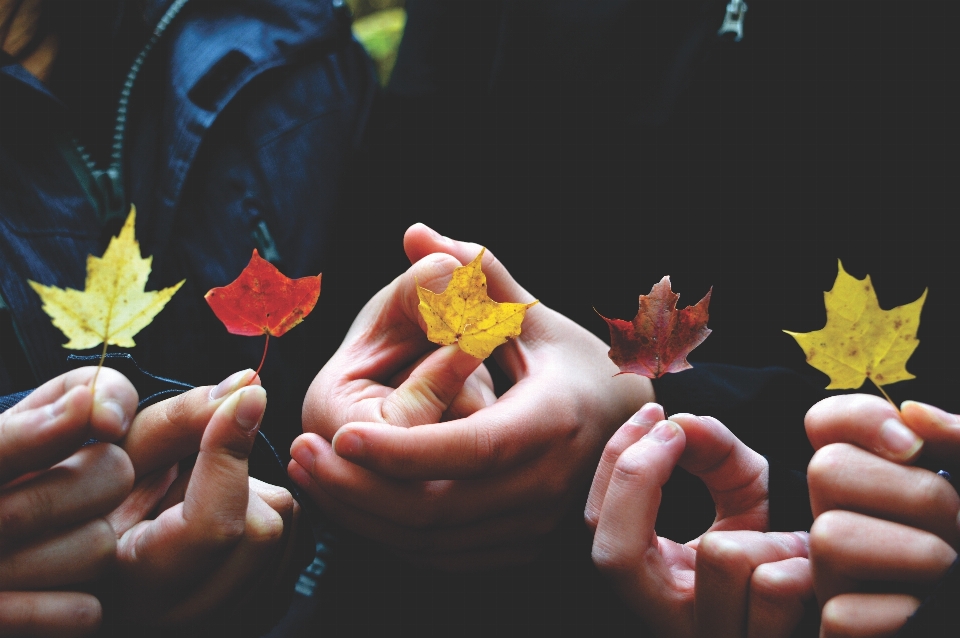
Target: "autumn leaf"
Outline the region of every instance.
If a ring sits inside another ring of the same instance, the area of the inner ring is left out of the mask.
[[[881,386],[914,378],[906,369],[906,363],[919,343],[916,337],[922,307],[927,294],[926,289],[917,301],[887,311],[881,309],[869,276],[859,280],[846,273],[838,260],[838,274],[832,290],[824,293],[827,321],[823,329],[808,333],[785,332],[795,338],[805,353],[809,364],[827,374],[831,381],[826,389],[856,389],[861,387],[866,379],[870,379],[889,400]]]
[[[603,317],[610,329],[611,341],[610,358],[620,369],[621,373],[632,373],[651,378],[658,378],[668,373],[678,372],[692,367],[686,359],[687,355],[707,338],[712,331],[706,327],[712,287],[697,304],[678,311],[676,307],[679,295],[672,291],[669,276],[665,276],[660,282],[653,286],[649,295],[640,295],[638,315],[631,322]]]
[[[486,278],[481,269],[481,261],[485,248],[477,256],[470,264],[455,269],[451,280],[443,293],[434,293],[418,285],[419,309],[427,325],[427,336],[430,341],[442,345],[458,344],[461,350],[479,359],[490,357],[494,349],[509,339],[520,335],[522,323],[526,310],[539,302],[523,303],[497,303],[487,296]]]
[[[71,349],[87,349],[103,344],[104,355],[108,344],[128,348],[136,346],[133,337],[153,320],[185,281],[159,291],[145,292],[145,286],[151,270],[152,257],[142,258],[139,245],[135,238],[135,208],[131,207],[130,213],[118,236],[112,238],[102,257],[88,256],[85,290],[63,289],[27,280],[43,301],[43,309],[69,340],[63,347]]]
[[[267,335],[263,357],[257,371],[263,366],[270,336],[279,337],[300,323],[315,307],[320,293],[321,275],[292,279],[285,276],[273,265],[259,256],[255,248],[249,263],[235,280],[226,286],[213,288],[206,293],[205,300],[230,333],[245,336]]]

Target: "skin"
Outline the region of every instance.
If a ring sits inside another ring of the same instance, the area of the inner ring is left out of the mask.
[[[299,507],[287,490],[249,478],[247,462],[266,404],[266,394],[251,369],[234,374],[217,387],[201,387],[150,407],[135,416],[138,395],[128,380],[110,368],[101,369],[93,396],[89,391],[95,368],[81,368],[50,381],[0,417],[0,580],[0,635],[79,636],[94,634],[104,619],[100,601],[88,592],[68,591],[95,580],[122,594],[117,608],[123,621],[135,625],[179,625],[233,611],[263,578],[280,578],[291,559]],[[178,476],[177,462],[198,453],[193,469]],[[105,442],[79,447],[92,437]]]
[[[789,637],[803,615],[805,601],[813,597],[812,578],[807,559],[807,539],[804,533],[769,533],[766,460],[745,446],[716,419],[680,413],[665,421],[661,406],[649,403],[622,426],[607,444],[596,473],[585,511],[586,524],[594,531],[593,561],[612,581],[620,596],[662,637]],[[703,535],[683,545],[656,535],[654,528],[663,486],[678,464],[703,480],[713,496],[717,509],[717,520]]]
[[[908,401],[898,410],[878,397],[863,395],[844,395],[823,400],[808,411],[805,422],[808,436],[817,450],[808,468],[811,503],[816,520],[811,530],[811,561],[817,598],[822,608],[821,637],[859,636],[882,637],[894,635],[921,603],[918,598],[908,593],[912,587],[935,584],[955,560],[960,543],[960,497],[948,482],[931,471],[909,466],[922,454],[944,459],[956,459],[960,449],[960,418],[933,407]]]
[[[521,336],[499,347],[493,357],[515,384],[501,397],[495,397],[486,367],[452,346],[438,350],[425,339],[425,326],[417,308],[416,283],[435,291],[444,289],[454,268],[475,259],[481,247],[445,238],[422,225],[414,225],[405,234],[404,247],[414,266],[375,296],[359,314],[339,350],[318,374],[305,397],[303,413],[304,434],[292,444],[289,475],[320,507],[341,524],[386,545],[414,563],[449,570],[486,569],[533,560],[545,536],[556,528],[565,511],[585,492],[604,443],[623,420],[654,396],[649,380],[631,375],[614,376],[618,369],[607,359],[605,343],[541,303],[528,309]],[[534,300],[487,250],[481,263],[492,299],[527,303]]]
[[[0,635],[61,636],[84,636],[96,631],[103,617],[99,600],[90,594],[68,590],[102,575],[114,564],[117,538],[105,517],[129,495],[134,481],[133,465],[120,447],[109,442],[119,441],[129,430],[138,401],[135,389],[123,376],[110,369],[102,369],[93,394],[90,389],[95,369],[83,368],[64,374],[44,384],[19,404],[0,415],[0,617]],[[102,443],[80,447],[92,437]]]
[[[299,508],[289,491],[248,477],[248,460],[266,405],[266,393],[252,369],[236,373],[217,386],[199,387],[144,410],[135,419],[123,444],[137,475],[137,484],[129,498],[108,518],[116,530],[118,574],[123,584],[125,613],[134,623],[184,624],[213,613],[228,613],[255,581],[279,572],[290,559]],[[191,470],[178,476],[176,462],[199,453]]]

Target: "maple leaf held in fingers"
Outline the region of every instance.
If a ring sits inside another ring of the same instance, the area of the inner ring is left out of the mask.
[[[266,336],[261,368],[265,359],[270,336],[279,337],[300,323],[314,308],[319,298],[321,286],[321,275],[292,279],[284,275],[271,263],[259,256],[258,251],[253,249],[251,260],[236,279],[226,286],[213,288],[206,293],[205,298],[209,306],[231,334],[246,336]]]
[[[632,373],[651,378],[658,378],[668,373],[678,372],[692,367],[686,359],[690,352],[704,341],[711,332],[706,326],[708,319],[708,309],[712,288],[696,305],[677,310],[676,305],[680,296],[672,291],[669,276],[664,276],[661,281],[653,286],[649,295],[640,295],[638,313],[632,321],[603,318],[609,326],[611,338],[611,348],[608,355],[623,373]]]
[[[494,349],[509,339],[520,335],[522,322],[527,309],[539,302],[523,303],[498,303],[488,297],[486,279],[481,268],[481,259],[486,249],[482,249],[470,264],[455,269],[451,281],[442,293],[435,293],[418,285],[419,310],[427,325],[427,336],[430,341],[442,345],[458,344],[461,350],[479,359],[487,359]]]
[[[916,377],[906,370],[906,363],[920,342],[916,337],[922,308],[927,294],[927,289],[916,301],[888,310],[881,309],[869,275],[860,281],[844,271],[842,264],[838,260],[838,274],[832,289],[823,294],[828,321],[823,329],[807,333],[785,332],[793,337],[805,352],[808,364],[830,376],[829,389],[858,389],[869,378],[877,387]]]
[[[144,291],[151,269],[152,257],[142,258],[139,245],[135,238],[135,208],[131,206],[131,211],[118,236],[112,238],[102,257],[88,256],[85,290],[63,289],[27,280],[43,301],[43,309],[69,340],[63,347],[71,349],[87,349],[103,344],[130,348],[136,346],[133,337],[150,323],[185,281],[158,291]]]

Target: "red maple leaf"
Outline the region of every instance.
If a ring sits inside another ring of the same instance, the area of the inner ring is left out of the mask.
[[[321,275],[292,279],[285,276],[273,265],[259,256],[255,248],[250,261],[235,281],[226,286],[213,288],[206,293],[205,299],[215,314],[232,334],[247,336],[267,335],[264,354],[257,371],[263,366],[270,336],[279,337],[298,324],[313,310],[320,293]]]
[[[697,304],[678,311],[676,307],[679,296],[671,290],[669,276],[665,276],[658,284],[654,285],[649,295],[639,295],[639,312],[632,322],[602,317],[609,325],[611,337],[611,348],[608,355],[623,373],[634,373],[650,378],[657,378],[668,373],[677,372],[693,367],[686,361],[686,356],[707,338],[712,331],[705,326],[708,320],[708,309],[712,288]]]

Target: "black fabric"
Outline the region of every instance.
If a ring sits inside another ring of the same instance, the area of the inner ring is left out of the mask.
[[[905,626],[896,634],[897,638],[926,638],[955,636],[958,630],[957,611],[960,606],[960,557],[954,562],[946,575],[937,585],[933,592],[924,600],[922,605],[908,620]]]

